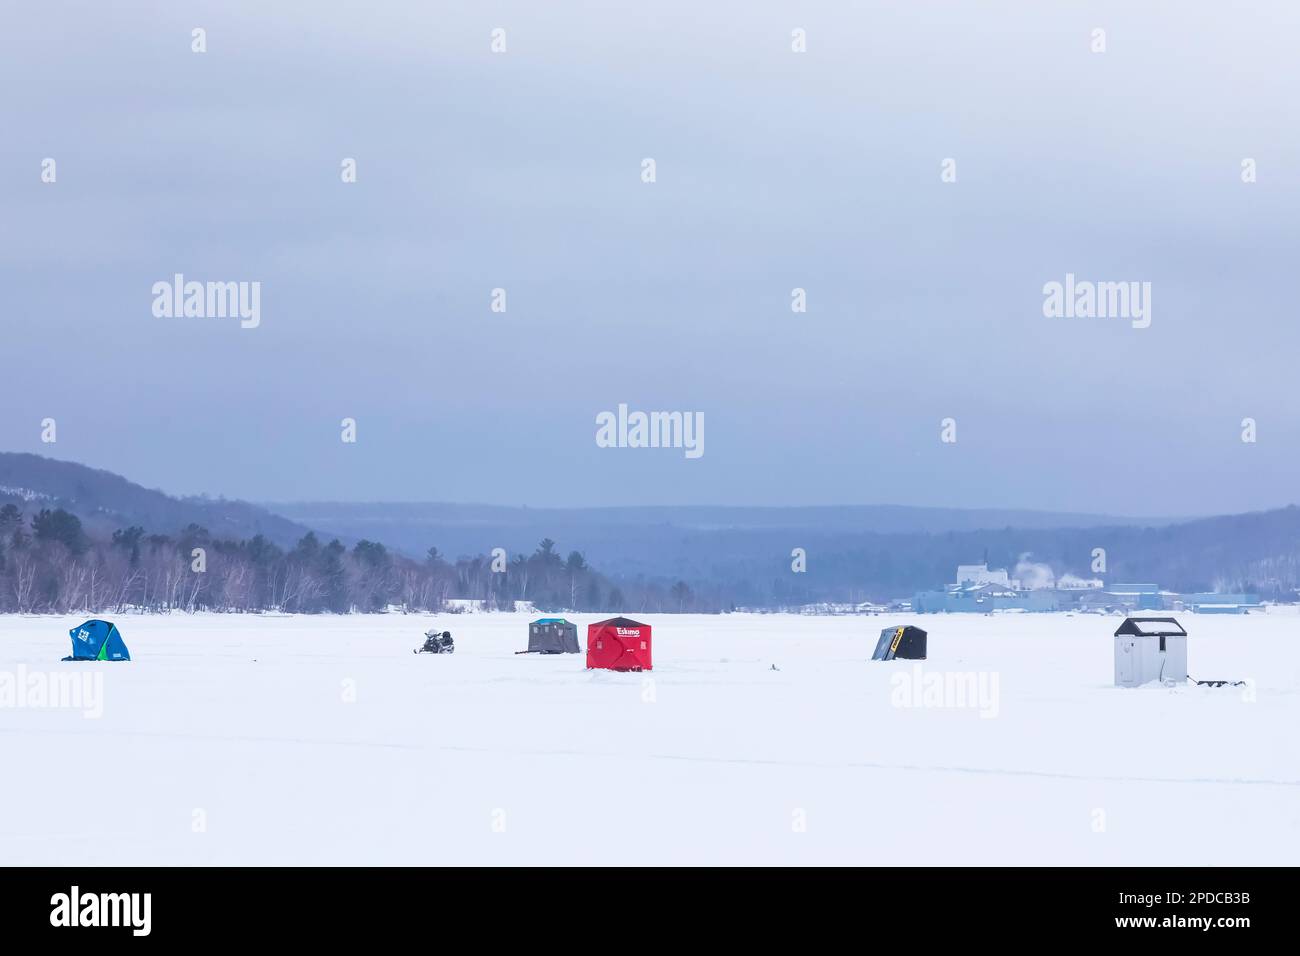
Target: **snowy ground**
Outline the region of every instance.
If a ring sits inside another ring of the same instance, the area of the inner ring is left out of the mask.
[[[1111,687],[1113,618],[1063,615],[930,616],[914,619],[931,632],[925,675],[969,673],[986,691],[969,706],[899,706],[914,664],[868,662],[877,632],[894,619],[773,616],[652,616],[655,670],[647,675],[587,672],[580,656],[514,656],[526,643],[526,616],[478,614],[438,619],[457,639],[454,656],[411,655],[432,618],[397,615],[333,617],[125,616],[116,620],[136,660],[128,664],[59,665],[74,618],[0,616],[0,680],[86,670],[103,675],[101,717],[14,696],[0,706],[0,862],[11,864],[1230,864],[1294,864],[1300,856],[1300,617],[1277,614],[1240,617],[1184,615],[1193,677],[1253,679],[1254,691]],[[577,615],[582,640],[593,616]]]

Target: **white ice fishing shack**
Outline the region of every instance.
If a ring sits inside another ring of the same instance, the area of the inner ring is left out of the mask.
[[[1128,617],[1115,632],[1115,686],[1134,687],[1153,681],[1184,683],[1187,679],[1187,632],[1171,617],[1144,617]]]

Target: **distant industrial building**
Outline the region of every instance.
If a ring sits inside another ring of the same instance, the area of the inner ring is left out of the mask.
[[[1166,597],[1156,583],[1115,583],[1102,588],[1100,593],[1093,596],[1093,603],[1100,603],[1106,607],[1121,610],[1164,610]]]
[[[986,563],[976,565],[959,565],[957,569],[956,582],[957,586],[978,586],[989,585],[998,586],[1010,590],[1020,590],[1020,582],[1009,578],[1008,572],[1004,569],[989,569]]]
[[[1011,579],[1005,569],[989,569],[986,564],[958,566],[956,583],[948,585],[944,590],[921,592],[913,596],[912,607],[916,613],[990,613],[994,611],[1052,611],[1060,609],[1060,602],[1054,589],[1027,590],[1021,587],[1018,580]]]
[[[1241,614],[1262,607],[1258,595],[1243,593],[1216,593],[1208,592],[1183,594],[1165,590],[1154,584],[1117,583],[1106,586],[1100,591],[1082,598],[1079,603],[1080,609],[1130,612],[1138,610],[1190,611],[1194,613],[1217,614]]]
[[[1176,594],[1174,601],[1165,609],[1176,610],[1181,609],[1200,614],[1243,614],[1262,606],[1258,595],[1245,593],[1211,593]]]
[[[912,606],[915,613],[950,613],[954,612],[987,613],[994,611],[1054,611],[1060,609],[1059,599],[1054,591],[1045,589],[1029,591],[998,587],[993,585],[962,587],[953,586],[943,591],[920,592],[913,597]]]
[[[1072,584],[1047,587],[1025,588],[1004,569],[991,569],[985,564],[957,566],[956,582],[940,590],[923,591],[913,596],[912,607],[916,613],[989,613],[995,611],[1023,611],[1036,612],[1070,610],[1099,613],[1131,613],[1137,611],[1188,611],[1201,614],[1241,614],[1261,607],[1258,595],[1243,593],[1193,593],[1185,594],[1164,590],[1154,582],[1118,582],[1107,585],[1101,582],[1070,579]]]

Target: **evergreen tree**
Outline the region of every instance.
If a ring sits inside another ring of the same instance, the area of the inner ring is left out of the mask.
[[[42,509],[32,520],[32,526],[35,539],[40,542],[57,542],[63,544],[74,555],[81,555],[88,548],[88,542],[80,521],[76,516],[62,509]]]

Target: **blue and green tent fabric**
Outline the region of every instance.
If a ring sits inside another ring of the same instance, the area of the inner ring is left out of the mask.
[[[92,619],[69,631],[72,642],[72,655],[62,660],[69,661],[86,661],[93,660],[116,661],[130,661],[129,652],[116,626],[110,622]]]

